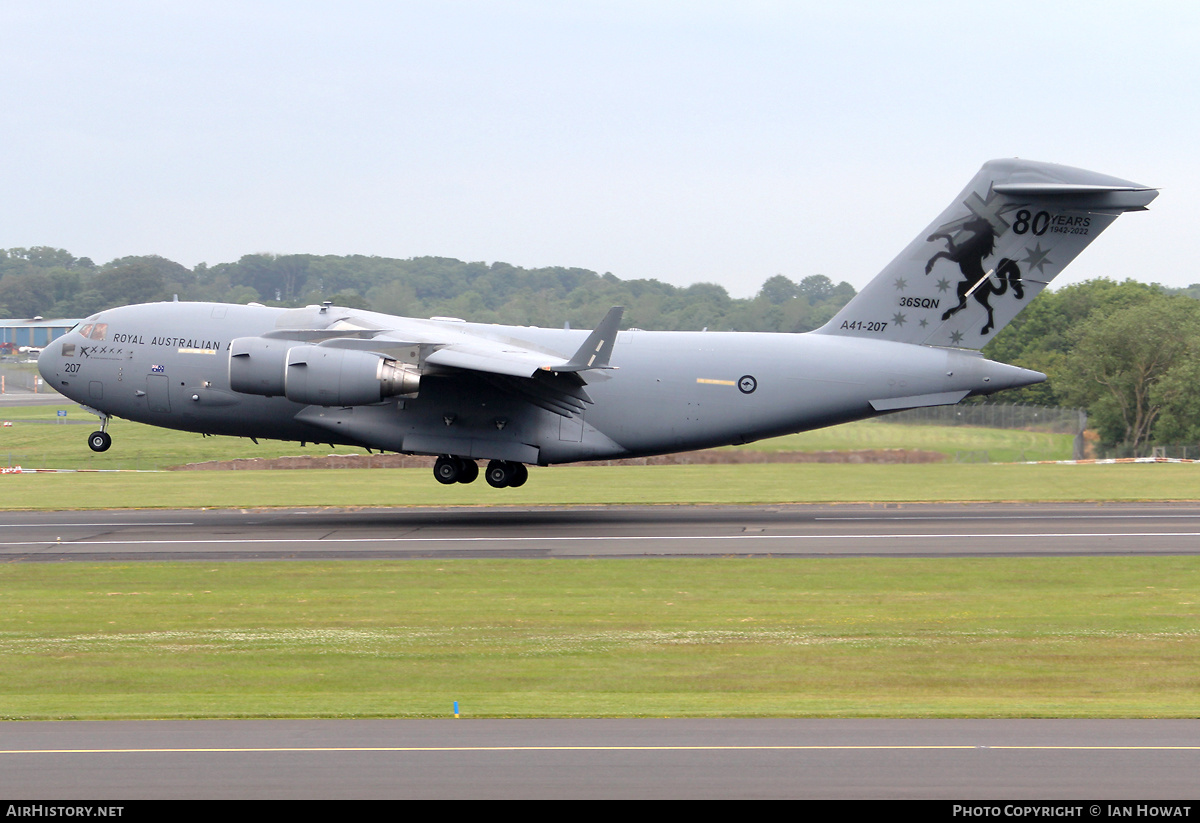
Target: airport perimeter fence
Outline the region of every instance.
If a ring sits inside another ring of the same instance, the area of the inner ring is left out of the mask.
[[[26,394],[48,390],[37,371],[35,361],[23,357],[19,359],[15,358],[0,362],[0,393]]]
[[[1087,426],[1087,415],[1084,409],[1005,403],[968,403],[959,405],[918,408],[887,415],[877,418],[880,422],[915,425],[962,426],[1002,429],[1010,429],[1057,434],[1070,434],[1073,438],[1073,459],[1084,459],[1089,456],[1085,434]],[[966,451],[956,454],[956,462],[990,462],[986,451]]]
[[[1136,449],[1126,446],[1107,447],[1100,445],[1095,434],[1086,435],[1088,417],[1085,409],[1019,404],[991,403],[969,403],[957,405],[913,409],[876,418],[881,422],[951,426],[971,426],[1073,435],[1073,459],[1105,459],[1156,458],[1200,460],[1200,443],[1162,444],[1145,444]],[[965,451],[956,455],[957,462],[990,462],[986,451]]]
[[[1087,419],[1086,411],[1082,409],[1019,404],[981,403],[926,407],[899,412],[878,418],[882,422],[914,424],[978,426],[989,428],[1016,429],[1074,435],[1082,433],[1086,429]]]

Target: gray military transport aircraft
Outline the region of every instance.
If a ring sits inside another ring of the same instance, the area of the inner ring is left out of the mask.
[[[45,348],[37,365],[47,383],[101,418],[101,429],[88,437],[94,451],[108,450],[110,416],[206,434],[341,444],[405,453],[438,455],[433,474],[441,483],[472,482],[487,459],[486,481],[495,488],[523,485],[527,466],[649,455],[753,441],[917,407],[955,404],[964,398],[1042,382],[1044,374],[984,359],[979,350],[1122,212],[1145,209],[1158,191],[1113,177],[1064,166],[1010,159],[988,162],[947,209],[825,326],[805,334],[619,330],[623,310],[615,306],[592,332],[468,323],[454,318],[415,319],[326,305],[297,308],[178,302],[126,306],[97,313]]]

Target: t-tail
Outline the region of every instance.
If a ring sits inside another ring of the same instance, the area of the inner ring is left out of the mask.
[[[1065,166],[1014,159],[988,161],[953,204],[830,321],[815,333],[862,337],[908,343],[976,349],[982,348],[1093,240],[1123,212],[1142,210],[1156,197],[1158,190],[1109,176]]]

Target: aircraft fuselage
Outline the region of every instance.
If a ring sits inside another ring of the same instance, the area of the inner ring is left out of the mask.
[[[443,484],[476,480],[479,459],[489,460],[485,477],[493,487],[520,486],[528,476],[525,465],[650,455],[753,441],[910,408],[954,404],[966,397],[1041,382],[1045,375],[985,359],[979,351],[1120,214],[1144,210],[1158,193],[1153,188],[1086,170],[1014,158],[987,162],[948,207],[821,329],[805,334],[619,331],[623,309],[614,306],[591,332],[396,317],[328,305],[291,309],[199,303],[148,304],[105,310],[44,349],[38,368],[53,388],[100,413],[105,427],[88,438],[94,451],[108,449],[107,415],[202,433],[354,445],[400,452],[437,455],[434,477]]]
[[[955,402],[967,393],[987,393],[1044,379],[1040,374],[989,361],[972,351],[813,334],[621,331],[617,336],[609,370],[589,373],[585,390],[592,401],[580,414],[564,415],[533,405],[501,377],[454,369],[424,368],[416,396],[399,396],[364,405],[324,406],[235,391],[230,386],[230,346],[235,339],[261,337],[293,324],[311,325],[322,317],[320,306],[297,310],[223,304],[159,303],[105,310],[47,347],[38,364],[47,382],[66,396],[103,413],[148,424],[209,434],[355,445],[386,450],[545,464],[646,455],[739,443],[869,417],[890,409]],[[589,336],[587,331],[417,320],[357,311],[332,309],[392,329],[414,329],[413,339],[449,332],[569,356]],[[415,369],[428,348],[416,342],[408,348]]]

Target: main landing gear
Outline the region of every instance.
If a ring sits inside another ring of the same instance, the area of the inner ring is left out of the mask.
[[[478,477],[479,471],[478,464],[471,460],[450,456],[442,456],[435,461],[434,472],[435,477],[441,484],[471,483]]]
[[[528,470],[523,463],[493,460],[489,462],[485,474],[488,484],[496,488],[511,487],[518,487],[524,484],[528,478]]]
[[[435,463],[434,474],[438,482],[448,485],[456,483],[470,483],[477,479],[480,469],[474,460],[451,456],[440,456]],[[493,488],[518,487],[524,484],[528,478],[528,471],[525,465],[515,462],[492,460],[488,464],[485,474],[486,480]]]

